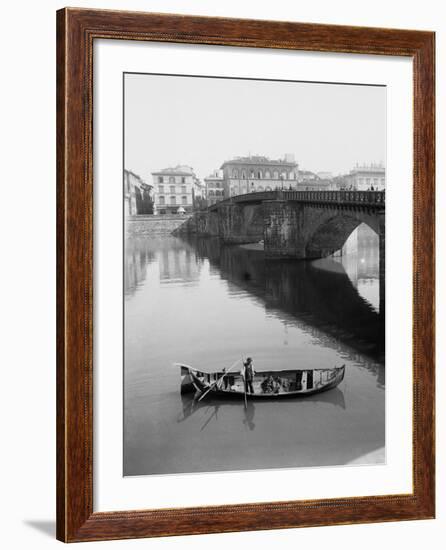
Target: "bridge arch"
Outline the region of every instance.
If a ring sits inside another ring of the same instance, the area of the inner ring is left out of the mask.
[[[341,211],[335,212],[331,211],[322,211],[320,216],[312,223],[308,224],[305,252],[305,257],[310,259],[325,257],[334,253],[342,248],[349,237],[362,222],[368,226],[379,236],[379,223],[376,217],[372,216],[360,211]]]

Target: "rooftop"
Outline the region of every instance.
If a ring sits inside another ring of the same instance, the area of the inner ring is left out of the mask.
[[[350,170],[350,174],[352,174],[360,172],[385,172],[385,168],[383,164],[379,163],[372,163],[368,165],[364,164],[360,165],[356,164],[354,168]]]
[[[152,185],[146,183],[141,176],[137,174],[131,170],[124,168],[124,172],[131,175],[136,179],[138,180],[141,186],[152,187]]]
[[[245,157],[237,157],[233,159],[225,161],[222,165],[221,168],[228,164],[252,164],[257,165],[261,164],[266,165],[276,165],[295,166],[298,164],[294,161],[288,161],[284,159],[269,159],[268,157],[259,155],[250,155]]]
[[[320,176],[315,173],[311,171],[305,170],[299,170],[299,176],[303,178],[308,178],[320,180],[326,178],[321,178]]]
[[[144,182],[144,181],[141,176],[137,174],[131,170],[124,168],[124,172],[126,172],[142,182]]]
[[[170,167],[162,169],[161,170],[152,172],[152,175],[194,175],[195,177],[195,173],[192,167],[185,165],[178,165],[174,167]]]

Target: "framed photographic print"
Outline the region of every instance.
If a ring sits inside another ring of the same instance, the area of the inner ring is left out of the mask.
[[[434,507],[434,34],[429,32],[65,8],[57,13],[58,278],[57,465],[57,537],[67,542],[433,518]]]

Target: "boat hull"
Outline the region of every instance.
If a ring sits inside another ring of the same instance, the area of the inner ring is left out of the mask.
[[[252,381],[254,393],[247,392],[246,396],[250,399],[262,400],[289,399],[309,396],[335,388],[342,382],[345,374],[345,365],[329,369],[290,369],[279,371],[264,371],[256,372]],[[222,398],[245,399],[245,383],[241,373],[226,373],[222,371],[210,373],[201,371],[185,365],[180,365],[182,377],[182,394],[191,391],[197,391],[201,394],[206,393],[206,398]]]

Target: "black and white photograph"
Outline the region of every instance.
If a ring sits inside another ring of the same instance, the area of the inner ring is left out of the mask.
[[[385,463],[385,274],[386,86],[309,82],[127,73],[123,76],[124,96],[124,476],[374,464]]]

